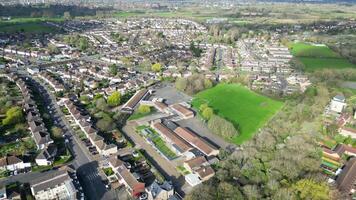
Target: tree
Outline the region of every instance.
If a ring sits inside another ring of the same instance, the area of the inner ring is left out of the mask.
[[[238,131],[237,131],[232,123],[221,117],[216,115],[212,115],[210,118],[210,120],[208,122],[208,128],[214,132],[214,133],[219,135],[225,138],[230,139],[238,134]]]
[[[211,108],[207,106],[205,107],[201,110],[202,117],[206,120],[210,120],[214,113],[212,108]],[[203,103],[202,105],[204,105]]]
[[[78,45],[78,48],[82,51],[83,51],[87,50],[89,46],[89,42],[87,38],[81,37],[80,37]]]
[[[97,121],[96,125],[100,130],[104,132],[108,132],[114,129],[115,127],[113,120],[113,119],[108,116],[106,116],[101,119]]]
[[[293,188],[294,188],[297,194],[300,198],[301,199],[306,199],[321,200],[325,200],[329,199],[329,189],[326,183],[319,183],[313,180],[309,179],[301,179],[295,184],[294,184]]]
[[[112,76],[116,76],[118,72],[118,67],[114,64],[113,64],[109,66],[109,72]]]
[[[23,121],[24,119],[23,113],[21,108],[17,106],[11,108],[6,112],[6,116],[2,121],[2,125],[6,126],[7,125],[11,125],[19,123]]]
[[[63,16],[65,20],[69,20],[73,18],[72,17],[69,11],[67,11],[63,13]]]
[[[52,44],[48,44],[48,50],[50,54],[56,54],[60,53],[60,51],[56,46]]]
[[[107,101],[108,105],[112,107],[117,106],[120,104],[121,100],[121,93],[117,91],[113,92],[108,98]]]
[[[202,52],[202,48],[201,50],[200,48],[195,46],[194,42],[192,41],[190,45],[190,49],[193,55],[193,56],[198,57],[200,57]]]
[[[156,64],[153,64],[151,68],[152,70],[152,71],[156,72],[160,72],[162,67],[163,66],[159,63],[154,63]]]
[[[138,109],[138,112],[142,114],[146,114],[150,112],[151,112],[151,110],[150,106],[146,105],[140,105]]]
[[[177,89],[186,93],[190,95],[195,94],[205,89],[211,88],[213,86],[213,82],[209,79],[206,79],[204,75],[198,74],[194,74],[190,76],[185,78],[179,78],[176,80],[176,84],[175,84]]]
[[[102,97],[101,97],[97,99],[96,102],[96,108],[102,111],[106,111],[108,108],[108,106],[104,98]]]
[[[175,83],[175,87],[179,90],[181,91],[185,91],[185,90],[187,86],[187,79],[183,78],[178,78]]]
[[[56,126],[55,126],[51,128],[52,135],[54,138],[52,139],[62,139],[63,137],[63,133],[62,129]]]

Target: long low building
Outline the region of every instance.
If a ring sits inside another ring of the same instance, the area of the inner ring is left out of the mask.
[[[219,150],[215,148],[210,145],[205,141],[201,138],[191,131],[185,128],[179,127],[177,127],[174,131],[177,135],[183,139],[188,143],[194,147],[196,148],[207,156],[215,156],[219,154]]]
[[[122,112],[132,113],[137,105],[138,105],[140,101],[149,95],[149,90],[145,89],[144,89],[137,91],[124,105],[121,109]]]
[[[171,105],[170,108],[174,111],[181,117],[184,119],[186,119],[193,118],[194,116],[194,112],[191,110],[180,104],[173,104],[175,105]]]
[[[161,135],[164,140],[170,144],[169,146],[174,148],[170,148],[173,150],[177,153],[179,154],[183,154],[188,151],[194,149],[189,144],[182,139],[177,136],[174,132],[161,123],[160,122],[156,122],[151,125],[153,129],[154,129]]]

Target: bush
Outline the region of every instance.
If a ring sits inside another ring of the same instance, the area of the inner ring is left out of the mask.
[[[213,114],[208,122],[208,128],[216,134],[217,134],[225,138],[230,139],[238,134],[238,131],[237,131],[232,123],[221,117]]]

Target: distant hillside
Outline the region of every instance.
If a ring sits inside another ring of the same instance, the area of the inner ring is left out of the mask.
[[[258,0],[256,1],[263,2],[282,2],[299,3],[348,3],[355,4],[356,2],[356,0]]]

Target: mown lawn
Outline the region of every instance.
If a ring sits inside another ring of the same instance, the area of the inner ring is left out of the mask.
[[[27,23],[12,23],[0,24],[0,32],[4,32],[11,33],[16,32],[35,33],[50,33],[55,31],[56,29],[56,28],[46,24],[43,22],[31,22]]]
[[[129,120],[134,120],[145,117],[146,116],[150,115],[155,113],[156,111],[154,107],[149,107],[151,108],[150,112],[146,113],[142,113],[138,112],[137,111],[132,114],[128,119]]]
[[[356,65],[349,62],[347,59],[343,58],[337,53],[332,50],[328,47],[324,45],[316,45],[299,42],[295,42],[297,43],[292,43],[288,45],[290,50],[292,54],[296,57],[303,63],[305,71],[310,71],[310,72],[323,69],[334,69],[351,68],[356,67]]]
[[[232,139],[231,143],[240,144],[252,138],[254,134],[260,128],[282,107],[283,103],[258,94],[238,84],[220,84],[212,88],[201,92],[196,95],[192,103],[197,110],[201,104],[206,103],[213,108],[215,113],[224,118],[232,122],[237,128],[239,126],[240,134]]]
[[[340,58],[340,55],[337,53],[333,51],[328,47],[324,45],[316,45],[299,42],[295,42],[297,43],[291,43],[289,46],[290,49],[292,54],[295,56],[300,57],[312,57],[331,58]]]

